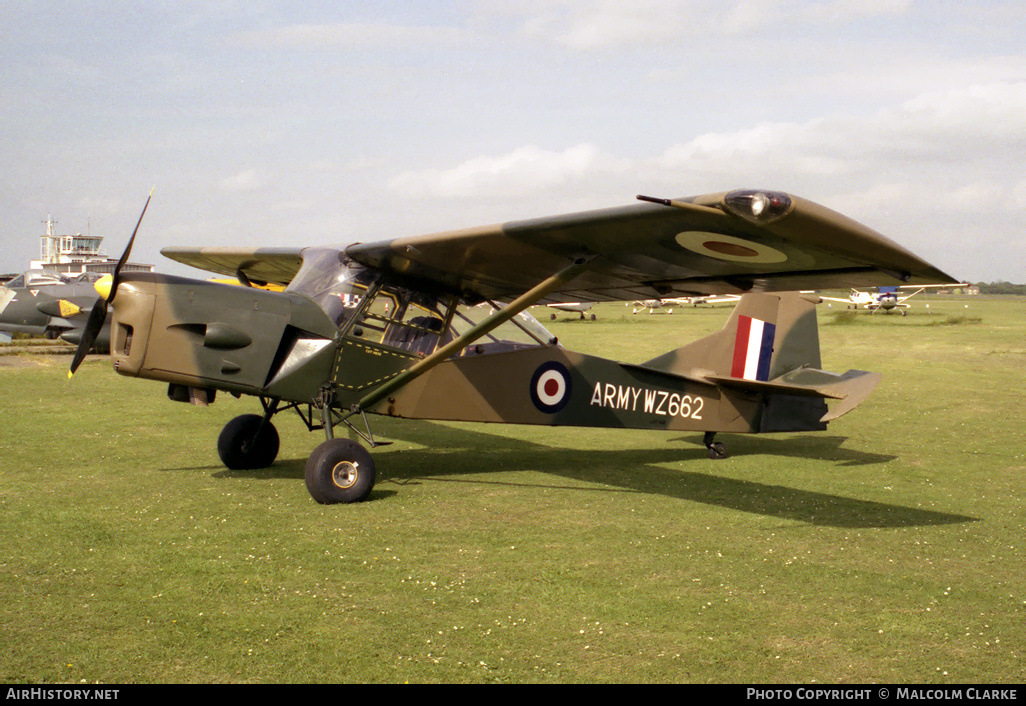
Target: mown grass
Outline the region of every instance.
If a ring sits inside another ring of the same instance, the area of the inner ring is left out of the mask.
[[[103,360],[88,361],[70,383],[59,357],[32,356],[29,367],[0,368],[6,413],[0,432],[0,587],[5,599],[0,610],[0,680],[11,682],[1022,682],[1026,674],[1026,554],[1024,480],[1026,441],[1020,409],[1026,374],[1026,301],[1013,299],[925,299],[905,317],[860,314],[846,325],[831,325],[831,309],[820,313],[825,368],[881,370],[886,379],[865,404],[821,434],[723,435],[732,456],[716,463],[707,459],[698,434],[373,421],[376,435],[396,442],[375,451],[380,479],[369,503],[320,507],[308,497],[302,478],[306,455],[321,438],[285,415],[277,420],[283,448],[277,463],[263,471],[229,472],[218,461],[214,443],[223,423],[257,405],[224,395],[208,410],[170,402],[161,384],[118,377]],[[730,308],[701,308],[668,315],[632,315],[620,305],[603,305],[593,323],[562,317],[547,324],[568,347],[638,363],[721,326]]]

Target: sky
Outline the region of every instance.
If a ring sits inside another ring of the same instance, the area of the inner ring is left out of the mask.
[[[152,187],[155,191],[131,257],[169,273],[201,275],[158,255],[163,246],[301,246],[362,242],[628,204],[640,193],[670,198],[748,187],[792,192],[860,220],[962,281],[1026,283],[1026,4],[1018,0],[630,0],[425,0],[421,2],[131,1],[4,0],[0,16],[0,272],[21,272],[36,257],[48,215],[58,221],[57,232],[103,236],[106,254],[119,256]]]

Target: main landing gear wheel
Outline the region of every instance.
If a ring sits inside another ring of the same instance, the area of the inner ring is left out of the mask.
[[[311,496],[319,503],[326,504],[359,502],[366,499],[374,485],[376,474],[374,462],[369,452],[358,444],[348,439],[331,439],[319,445],[310,456],[306,464],[305,473],[306,485]]]
[[[223,429],[218,439],[218,454],[226,467],[233,470],[255,469],[269,467],[275,459],[279,450],[279,436],[275,428],[269,421],[264,424],[261,415],[247,414],[232,419]]]

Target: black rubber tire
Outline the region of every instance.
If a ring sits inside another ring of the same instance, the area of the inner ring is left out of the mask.
[[[262,416],[254,414],[247,414],[232,419],[223,429],[218,439],[217,447],[222,463],[228,468],[234,470],[256,469],[271,466],[279,452],[280,442],[276,428],[269,422],[265,424],[258,438],[254,438],[262,421]]]
[[[369,452],[356,442],[348,439],[332,439],[318,445],[308,459],[305,469],[305,479],[308,490],[313,499],[322,504],[349,503],[365,500],[374,486],[376,475],[375,464]]]
[[[727,457],[728,453],[725,446],[722,442],[713,442],[708,448],[708,454],[710,459],[715,460],[719,460]]]

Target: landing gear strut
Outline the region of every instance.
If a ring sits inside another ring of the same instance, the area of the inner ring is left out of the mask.
[[[726,458],[728,454],[725,445],[721,442],[714,441],[716,432],[704,432],[703,442],[707,449],[709,458],[715,460]]]

